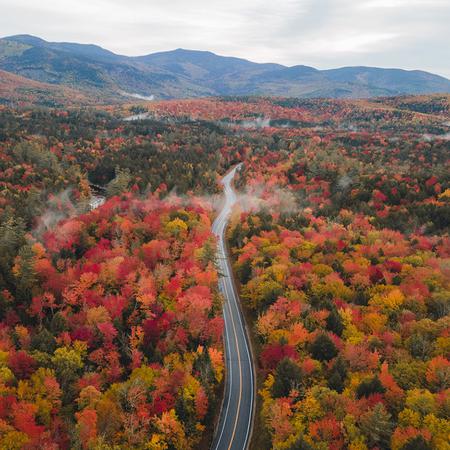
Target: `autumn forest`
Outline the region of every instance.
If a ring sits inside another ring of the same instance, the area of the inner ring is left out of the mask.
[[[426,95],[353,100],[240,97],[155,101],[85,107],[66,101],[57,107],[26,104],[0,105],[0,449],[181,450],[209,448],[219,419],[227,376],[223,310],[224,296],[217,285],[222,274],[216,256],[217,239],[210,228],[222,205],[222,176],[242,162],[233,183],[237,198],[225,233],[232,270],[249,334],[256,371],[256,402],[251,449],[304,450],[407,450],[450,449],[450,95]]]

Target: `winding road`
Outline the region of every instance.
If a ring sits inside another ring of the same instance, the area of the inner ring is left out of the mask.
[[[236,195],[231,182],[241,165],[237,165],[222,180],[225,197],[225,203],[221,212],[213,223],[212,230],[218,238],[218,263],[221,276],[219,280],[219,287],[225,299],[223,312],[225,327],[224,334],[226,354],[226,380],[225,393],[219,421],[212,447],[213,450],[244,450],[248,447],[252,426],[254,407],[255,378],[249,341],[240,308],[238,295],[233,281],[231,267],[225,242],[225,232],[232,208],[236,201]]]

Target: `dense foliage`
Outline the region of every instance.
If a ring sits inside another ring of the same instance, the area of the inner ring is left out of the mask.
[[[215,402],[215,389],[223,373],[221,301],[217,291],[217,275],[214,264],[214,240],[210,233],[209,211],[194,201],[191,206],[184,206],[179,198],[166,203],[153,196],[138,201],[129,195],[113,198],[94,211],[60,223],[56,229],[46,232],[41,243],[31,240],[21,246],[15,259],[11,288],[1,292],[1,415],[2,423],[0,448],[58,448],[75,447],[92,448],[103,443],[128,448],[150,441],[152,448],[190,448],[198,442],[211,411],[210,404]]]
[[[219,190],[215,181],[236,156],[224,133],[212,133],[208,127],[193,124],[178,126],[152,121],[126,123],[102,111],[18,111],[1,110],[0,215],[0,329],[1,371],[0,448],[142,448],[143,442],[153,449],[196,447],[204,435],[205,426],[213,422],[219,385],[223,376],[221,300],[218,293],[215,263],[215,241],[210,232],[211,207],[203,200],[199,203],[191,192],[213,193]],[[101,187],[110,200],[94,211],[88,212],[92,189]],[[178,198],[173,190],[190,196]]]
[[[239,157],[234,136],[202,123],[174,124],[152,120],[123,122],[106,112],[89,110],[58,111],[36,110],[21,112],[3,109],[0,114],[0,219],[11,217],[24,219],[28,227],[37,225],[36,221],[45,211],[66,190],[66,196],[79,208],[83,208],[91,195],[90,183],[106,188],[109,196],[131,189],[140,193],[158,190],[164,195],[173,190],[182,195],[190,191],[209,193],[217,192],[217,176]],[[50,195],[51,204],[47,203]]]
[[[246,191],[241,203],[245,211],[237,214],[229,238],[235,258],[235,269],[242,286],[242,297],[254,321],[254,331],[258,342],[260,371],[264,381],[260,391],[262,401],[261,420],[272,448],[359,449],[448,448],[449,412],[449,376],[450,240],[448,234],[450,222],[449,144],[447,135],[437,137],[425,134],[423,115],[415,124],[392,121],[388,132],[383,120],[378,128],[372,119],[369,128],[354,109],[354,130],[345,132],[324,128],[318,135],[305,137],[293,130],[285,132],[266,130],[277,144],[258,149],[246,162],[240,184]],[[260,438],[260,445],[270,445]]]
[[[240,204],[228,234],[236,275],[257,348],[261,408],[255,434],[257,448],[299,449],[371,449],[448,448],[450,251],[449,96],[436,96],[358,101],[234,98],[157,102],[92,110],[15,110],[0,106],[0,448],[48,449],[83,448],[145,448],[156,450],[199,448],[214,424],[223,374],[222,316],[215,264],[215,241],[210,232],[214,195],[219,192],[218,178],[235,162],[245,162],[237,182]],[[90,212],[90,197],[99,190],[108,199],[104,205]],[[144,120],[124,121],[123,116],[143,113]]]

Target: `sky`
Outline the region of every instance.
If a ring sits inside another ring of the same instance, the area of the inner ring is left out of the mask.
[[[242,57],[257,62],[273,62],[289,65],[305,64],[321,69],[355,65],[427,70],[450,78],[450,0],[37,0],[0,0],[0,35],[5,36],[16,34],[32,34],[47,40],[98,44],[114,52],[126,55],[140,55],[179,48],[212,51],[221,55]]]

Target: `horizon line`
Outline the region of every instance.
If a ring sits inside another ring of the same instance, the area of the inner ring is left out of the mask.
[[[211,50],[202,50],[179,47],[166,50],[160,50],[147,53],[134,55],[118,53],[103,46],[92,42],[87,43],[81,42],[64,40],[58,41],[47,40],[35,35],[27,33],[20,33],[12,35],[2,36],[1,35],[0,40],[8,40],[8,38],[23,37],[29,37],[43,41],[50,44],[72,44],[90,46],[94,46],[120,57],[131,58],[140,58],[159,54],[175,52],[180,50],[190,52],[209,53],[218,57],[236,59],[241,60],[256,64],[267,65],[276,65],[287,68],[292,68],[301,66],[321,71],[335,70],[349,68],[364,68],[388,70],[399,70],[407,72],[422,72],[438,76],[450,81],[450,75],[445,75],[436,72],[418,68],[412,69],[408,68],[378,65],[377,66],[357,64],[353,65],[346,65],[324,68],[320,68],[305,64],[298,64],[290,65],[273,62],[263,62],[236,56],[217,53]]]

